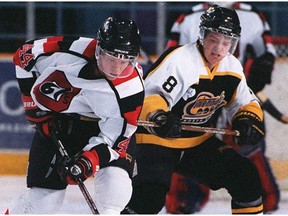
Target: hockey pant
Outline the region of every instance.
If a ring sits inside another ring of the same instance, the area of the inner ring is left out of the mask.
[[[185,149],[184,154],[182,150],[178,149],[172,149],[151,144],[144,144],[138,145],[137,163],[138,173],[133,179],[133,193],[130,202],[122,213],[155,214],[159,213],[165,204],[166,196],[169,190],[171,183],[171,178],[174,171],[186,176],[190,176],[194,179],[207,185],[213,190],[217,190],[221,188],[226,188],[232,197],[232,213],[236,214],[253,213],[259,213],[263,210],[261,194],[261,188],[260,179],[256,167],[246,158],[241,156],[222,142],[216,138],[212,137],[204,143],[195,148]]]
[[[166,197],[166,209],[168,213],[175,214],[190,214],[198,212],[205,206],[209,199],[210,189],[204,185],[198,183],[189,178],[176,173],[173,173],[171,185],[170,190]],[[260,177],[262,183],[263,205],[263,209],[264,213],[272,212],[278,209],[278,205],[280,198],[280,194],[278,186],[275,178],[273,174],[268,160],[263,153],[263,149],[259,148],[251,154],[248,155],[248,157],[253,163],[257,167]]]

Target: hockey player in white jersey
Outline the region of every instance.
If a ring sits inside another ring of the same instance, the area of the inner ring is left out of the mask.
[[[202,14],[200,28],[200,40],[195,43],[191,43],[169,49],[164,53],[160,57],[148,71],[145,79],[145,101],[140,116],[141,120],[156,122],[161,127],[138,127],[136,134],[137,152],[136,157],[138,174],[133,178],[133,193],[130,202],[122,213],[156,214],[162,209],[165,203],[165,198],[170,186],[172,173],[176,172],[193,178],[214,190],[225,188],[232,197],[231,208],[233,214],[250,214],[261,213],[263,209],[261,193],[261,182],[256,168],[249,159],[240,155],[233,149],[211,133],[186,131],[181,130],[181,124],[201,126],[209,126],[217,110],[222,107],[226,108],[234,129],[240,131],[240,137],[235,137],[237,145],[256,145],[263,137],[263,112],[255,96],[248,88],[241,63],[232,55],[237,45],[241,31],[239,20],[235,11],[215,5]]]
[[[93,197],[97,208],[100,214],[119,214],[128,202],[132,193],[131,177],[133,173],[135,144],[133,135],[137,128],[137,120],[140,113],[144,98],[144,86],[142,78],[142,68],[136,61],[140,51],[140,36],[138,28],[133,20],[120,19],[109,17],[99,29],[97,39],[91,38],[58,36],[28,41],[18,49],[14,57],[17,77],[27,118],[37,129],[34,136],[30,152],[27,176],[27,185],[29,190],[14,201],[9,208],[10,214],[32,214],[57,213],[63,202],[66,188],[68,184],[77,184],[77,179],[84,181],[91,176],[94,176],[95,195]],[[59,131],[58,138],[63,144],[70,158],[63,158],[52,141],[51,129]]]
[[[270,99],[263,92],[265,85],[270,84],[276,53],[272,43],[270,27],[264,14],[256,8],[248,4],[228,1],[226,2],[218,2],[221,6],[235,9],[236,13],[238,14],[242,29],[241,37],[238,46],[234,55],[239,59],[243,66],[248,85],[253,91],[259,99],[262,105],[262,108],[275,118],[283,123],[288,123],[288,116],[282,113],[275,107]],[[171,189],[167,196],[166,208],[169,213],[193,213],[199,211],[207,202],[209,195],[209,190],[202,185],[196,184],[192,179],[186,178],[176,173],[173,175]],[[277,209],[280,198],[280,194],[277,183],[272,170],[269,164],[269,160],[265,155],[266,144],[264,138],[257,146],[249,147],[242,147],[236,146],[230,136],[224,136],[223,139],[236,149],[243,155],[248,157],[257,167],[260,174],[262,185],[264,212],[271,212]],[[196,41],[199,35],[194,33],[199,25],[199,16],[214,2],[205,2],[194,6],[186,13],[181,14],[174,23],[168,36],[167,48]],[[227,127],[226,120],[226,112],[222,109],[223,113],[219,119],[217,127]]]

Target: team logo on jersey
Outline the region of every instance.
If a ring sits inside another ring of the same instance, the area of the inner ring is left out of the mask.
[[[40,92],[50,98],[58,102],[59,102],[61,98],[63,95],[69,93],[67,92],[72,92],[72,88],[63,88],[59,86],[56,82],[44,82],[40,87]]]
[[[72,100],[80,91],[80,89],[72,86],[65,75],[64,72],[60,71],[55,71],[49,75],[46,79],[36,86],[33,90],[34,96],[35,94],[36,99],[40,104],[44,106],[50,110],[57,112],[60,112],[68,109]]]
[[[191,123],[192,124],[202,124],[207,122],[215,112],[217,109],[227,104],[228,103],[224,100],[225,96],[225,92],[223,91],[220,95],[216,96],[209,92],[203,92],[199,93],[196,99],[186,104],[183,111],[184,113],[182,117],[182,123],[187,124]]]
[[[196,90],[190,87],[189,88],[185,93],[183,96],[183,98],[185,101],[190,98],[191,98],[196,94]]]

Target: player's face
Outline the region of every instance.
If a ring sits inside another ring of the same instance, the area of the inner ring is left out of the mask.
[[[101,65],[100,69],[109,77],[107,78],[115,78],[119,77],[122,73],[128,66],[129,64],[129,60],[126,59],[126,60],[119,59],[112,56],[104,55],[100,55],[99,61],[99,65]]]
[[[126,55],[113,54],[101,49],[102,48],[98,47],[98,53],[96,53],[97,63],[99,68],[106,77],[107,79],[112,80],[116,79],[117,78],[123,78],[127,77],[133,72],[136,60],[137,57],[125,56]]]
[[[215,64],[222,60],[229,52],[231,47],[231,38],[221,34],[213,32],[209,32],[203,41],[204,53],[205,57],[208,61],[211,64]]]

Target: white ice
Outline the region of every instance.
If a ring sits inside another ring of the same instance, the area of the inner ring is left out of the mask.
[[[27,190],[26,185],[26,180],[24,176],[0,176],[1,193],[0,200],[0,214],[4,214],[10,202],[17,196]],[[63,207],[58,214],[92,214],[78,186],[73,186],[69,185],[67,189],[66,195]],[[212,192],[210,199],[208,203],[202,211],[197,214],[206,214],[230,214],[230,202],[227,195],[224,190],[222,191]],[[288,213],[288,191],[282,191],[281,196],[282,198],[278,210],[272,213],[279,215],[283,215]],[[90,193],[93,196],[93,182],[91,178],[84,182]],[[160,214],[165,214],[164,209]]]

